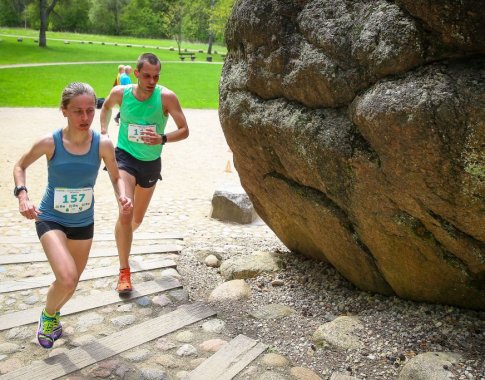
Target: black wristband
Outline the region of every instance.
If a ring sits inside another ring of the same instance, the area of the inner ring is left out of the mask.
[[[167,141],[167,137],[164,133],[162,136],[161,134],[162,140],[161,145],[164,145]]]
[[[14,196],[17,197],[18,197],[19,193],[24,190],[24,191],[28,192],[27,188],[24,186],[15,186],[14,191]]]

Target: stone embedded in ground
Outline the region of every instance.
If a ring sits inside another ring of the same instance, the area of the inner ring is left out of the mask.
[[[117,317],[111,319],[111,323],[117,327],[119,328],[123,328],[132,324],[136,322],[136,316],[131,314],[127,315],[124,315]]]
[[[296,380],[321,380],[323,379],[319,376],[313,371],[307,368],[301,367],[295,367],[291,368],[290,372]]]
[[[165,368],[176,368],[180,366],[181,364],[179,360],[174,356],[170,354],[161,354],[163,355],[159,355],[156,359],[156,362],[161,365]]]
[[[252,278],[264,272],[275,272],[281,269],[281,260],[278,254],[267,252],[257,251],[248,256],[236,256],[224,261],[220,268],[221,275],[227,279],[239,279]]]
[[[312,340],[318,345],[325,347],[333,346],[342,349],[358,349],[363,347],[363,345],[358,338],[352,333],[355,331],[363,328],[363,326],[357,317],[342,316],[337,318],[332,321],[319,326],[312,336]]]
[[[455,364],[463,358],[460,354],[449,352],[428,352],[417,355],[403,366],[398,376],[398,380],[445,380],[455,378],[454,374],[447,368],[451,368]]]
[[[219,338],[214,339],[207,340],[203,342],[198,346],[204,351],[207,352],[216,352],[221,348],[228,343],[227,341]]]
[[[176,334],[175,339],[176,340],[179,342],[185,343],[189,343],[193,341],[195,337],[195,334],[190,331],[186,330],[187,331],[182,331]]]
[[[251,291],[249,285],[243,280],[239,279],[225,282],[216,287],[211,293],[208,299],[212,301],[225,300],[230,300],[245,299],[250,297]]]
[[[225,324],[224,320],[218,319],[214,319],[207,321],[202,324],[202,328],[205,332],[220,333],[224,330]]]
[[[483,254],[485,245],[485,153],[485,82],[482,77],[485,67],[485,13],[480,2],[466,1],[419,2],[408,0],[360,2],[345,0],[314,1],[243,0],[236,2],[228,22],[226,37],[228,48],[220,84],[220,120],[241,182],[259,215],[289,249],[307,256],[330,262],[342,275],[361,289],[409,299],[485,309],[485,263]]]
[[[253,205],[243,188],[238,184],[224,184],[215,190],[212,200],[212,206],[210,216],[212,218],[220,220],[224,222],[233,222],[241,224],[248,224],[254,221],[256,217]]]
[[[205,259],[204,261],[207,266],[211,267],[216,268],[220,267],[221,263],[219,259],[214,255],[208,255]]]
[[[163,351],[167,351],[176,347],[176,345],[172,342],[166,338],[162,338],[159,338],[156,343],[156,348],[157,348]]]
[[[264,365],[270,367],[284,367],[289,365],[289,362],[287,358],[286,358],[282,355],[274,353],[268,353],[263,356],[261,360]]]
[[[141,348],[136,348],[136,349],[125,352],[120,355],[123,358],[131,362],[140,362],[145,360],[153,354],[150,350]]]
[[[164,295],[159,295],[152,298],[152,303],[153,303],[159,306],[165,306],[173,302],[166,296]]]
[[[177,355],[182,356],[180,357],[191,356],[197,355],[197,349],[192,345],[188,344],[184,344],[176,351]]]
[[[80,316],[76,324],[76,328],[77,332],[84,332],[89,331],[91,327],[101,323],[104,321],[104,317],[101,315],[95,312],[90,312]]]
[[[7,343],[1,343],[0,346],[0,353],[3,354],[11,354],[17,352],[21,350],[21,346],[15,343],[5,342]]]

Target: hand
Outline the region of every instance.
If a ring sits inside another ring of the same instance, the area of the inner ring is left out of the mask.
[[[36,206],[27,198],[25,199],[19,199],[19,211],[25,218],[30,219],[38,220],[38,214],[39,216],[42,212],[38,210]]]
[[[133,205],[131,199],[126,197],[127,196],[120,196],[118,200],[119,200],[120,209],[122,214],[127,214],[131,212],[133,208]]]
[[[141,135],[141,138],[144,143],[148,145],[157,145],[161,144],[162,137],[152,128],[145,128]]]

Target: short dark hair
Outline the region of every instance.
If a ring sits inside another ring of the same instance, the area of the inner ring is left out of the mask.
[[[141,55],[140,55],[137,61],[137,63],[136,67],[139,72],[142,68],[145,62],[147,62],[152,65],[161,65],[161,63],[159,59],[155,54],[149,53],[145,53]]]

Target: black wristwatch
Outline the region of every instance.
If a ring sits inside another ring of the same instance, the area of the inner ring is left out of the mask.
[[[26,186],[21,185],[23,186],[15,186],[14,190],[13,192],[15,197],[18,197],[19,193],[24,190],[27,192],[29,191],[27,190]]]
[[[167,136],[164,134],[161,135],[162,139],[161,145],[164,145],[167,141]]]

